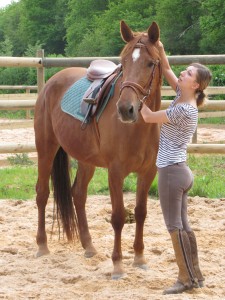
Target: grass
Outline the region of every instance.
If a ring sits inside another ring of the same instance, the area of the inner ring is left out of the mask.
[[[213,124],[224,125],[225,123],[225,118],[223,117],[210,117],[208,118],[203,118],[199,119],[198,124]]]
[[[1,111],[0,112],[0,118],[5,118],[13,120],[20,119],[26,119],[26,112],[25,110],[21,110],[11,111],[3,110]]]
[[[225,198],[225,171],[224,173],[225,165],[225,155],[219,155],[214,156],[210,155],[189,155],[188,161],[189,165],[193,172],[195,177],[194,185],[189,193],[190,196],[199,196],[211,198]],[[34,165],[30,165],[29,165],[28,161],[26,165],[21,165],[15,164],[7,168],[0,168],[0,199],[17,199],[26,200],[35,198],[35,187],[37,176],[37,167]],[[89,195],[96,194],[109,194],[107,170],[99,168],[97,168],[94,176],[90,182],[88,191]],[[136,174],[131,174],[125,179],[123,192],[136,192]],[[157,184],[157,175],[150,190],[150,196],[158,199]],[[73,179],[76,171],[76,164],[72,169]],[[23,161],[26,161],[26,157]]]
[[[225,171],[224,173],[225,165],[225,155],[219,155],[215,156],[211,155],[205,156],[199,156],[189,155],[189,165],[192,170],[194,174],[194,184],[189,194],[193,196],[197,195],[199,196],[213,198],[225,198]]]
[[[35,192],[35,183],[37,175],[37,171],[36,167],[32,166],[17,166],[19,165],[11,167],[0,169],[0,179],[1,177],[0,186],[0,199],[18,199],[25,200],[29,199],[34,198]]]

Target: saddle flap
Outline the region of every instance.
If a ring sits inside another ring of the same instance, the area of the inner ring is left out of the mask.
[[[95,60],[91,62],[89,67],[87,70],[87,78],[92,81],[93,81],[96,79],[101,79],[106,78],[112,74],[117,68],[118,66],[114,63],[112,61],[106,60],[102,60],[98,59],[100,60]]]

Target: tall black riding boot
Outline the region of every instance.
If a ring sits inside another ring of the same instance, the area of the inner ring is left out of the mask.
[[[186,232],[182,230],[176,230],[171,233],[170,233],[172,241],[176,259],[179,270],[178,278],[176,283],[171,287],[167,289],[162,293],[164,294],[178,294],[195,287],[198,287],[198,280],[194,271],[192,259],[190,242],[188,236]]]
[[[200,269],[199,264],[198,254],[197,243],[195,235],[193,231],[189,231],[191,232],[187,232],[189,239],[191,248],[191,252],[192,256],[193,265],[195,272],[196,276],[198,280],[199,287],[203,287],[204,285],[204,280],[205,280]]]

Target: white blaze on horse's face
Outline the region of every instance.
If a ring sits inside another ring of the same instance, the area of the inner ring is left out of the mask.
[[[133,62],[134,62],[138,60],[140,56],[140,50],[141,49],[138,48],[134,49],[134,50],[132,54],[132,56]]]

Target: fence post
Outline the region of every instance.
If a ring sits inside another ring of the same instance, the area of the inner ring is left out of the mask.
[[[192,143],[197,144],[197,127],[193,135],[192,139]]]
[[[26,119],[30,119],[31,117],[31,110],[29,109],[27,110],[26,111]],[[30,92],[30,88],[26,88],[26,94],[29,94]]]
[[[43,65],[42,67],[38,67],[37,70],[37,79],[38,93],[38,95],[44,86],[45,82],[45,71]],[[43,60],[44,56],[44,51],[45,50],[41,49],[37,51],[36,55],[37,57],[41,57]]]

